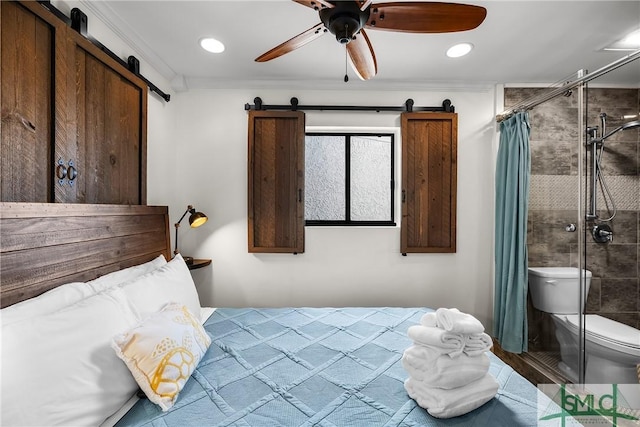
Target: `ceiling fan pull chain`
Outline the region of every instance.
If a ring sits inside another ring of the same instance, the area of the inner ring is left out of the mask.
[[[349,81],[349,78],[347,73],[348,71],[348,60],[347,55],[348,57],[348,52],[345,43],[345,70],[344,81],[345,83]]]

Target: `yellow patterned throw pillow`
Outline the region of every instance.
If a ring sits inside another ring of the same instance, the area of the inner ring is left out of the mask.
[[[126,364],[140,387],[149,399],[160,406],[164,412],[172,407],[178,395],[210,345],[211,341],[203,327],[185,305],[170,303],[135,327],[127,332],[114,337],[112,345],[117,354]]]

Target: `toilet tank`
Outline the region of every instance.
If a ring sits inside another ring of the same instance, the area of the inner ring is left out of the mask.
[[[528,270],[529,288],[533,305],[537,309],[548,313],[565,314],[576,314],[580,312],[579,307],[579,269],[574,267],[530,267]],[[589,291],[592,273],[587,270],[582,270],[586,272],[586,285],[585,302]]]

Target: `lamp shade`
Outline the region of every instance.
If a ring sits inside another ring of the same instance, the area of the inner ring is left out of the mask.
[[[195,212],[190,215],[189,219],[189,223],[192,228],[196,228],[202,225],[207,222],[208,218],[204,213],[200,212]]]

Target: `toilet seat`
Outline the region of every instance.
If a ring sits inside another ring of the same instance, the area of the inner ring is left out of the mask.
[[[587,340],[628,354],[636,354],[640,357],[640,331],[627,325],[615,321],[598,315],[586,315],[585,327]],[[562,315],[562,317],[573,332],[577,334],[579,321],[579,315]]]

